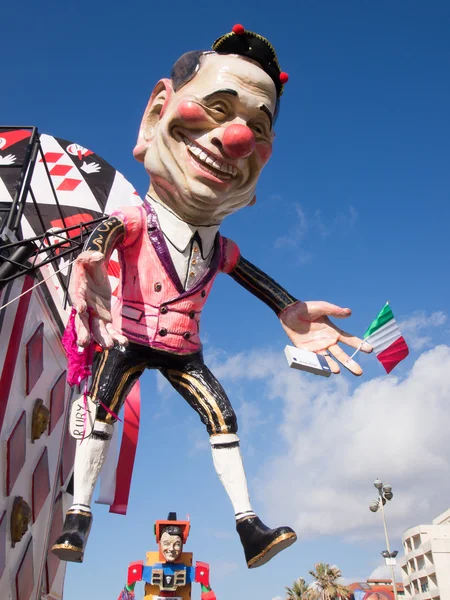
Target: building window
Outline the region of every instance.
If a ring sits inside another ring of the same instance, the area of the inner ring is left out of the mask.
[[[51,434],[62,415],[63,415],[65,406],[66,380],[66,370],[59,377],[53,387],[50,394],[50,414],[49,435]]]
[[[50,492],[49,467],[47,447],[45,447],[37,464],[32,476],[32,499],[33,521],[36,521],[45,502]]]
[[[41,322],[26,345],[26,395],[29,395],[42,374],[44,366],[43,363],[43,337],[44,326]]]
[[[425,568],[425,561],[424,556],[419,556],[416,558],[417,562],[417,566],[418,570]]]
[[[6,565],[6,555],[7,533],[7,524],[8,520],[6,517],[6,509],[0,518],[0,578],[1,578],[5,569]]]
[[[9,496],[25,462],[26,458],[26,414],[24,410],[16,423],[12,432],[6,443],[6,495]]]
[[[27,546],[15,577],[16,597],[17,600],[30,600],[31,598],[34,586],[34,576],[33,553],[33,548],[31,535]]]
[[[426,592],[429,591],[429,587],[428,582],[427,580],[421,580],[420,587],[422,592]]]
[[[47,585],[48,593],[50,592],[61,560],[55,556],[51,551],[51,549],[57,538],[60,534],[63,523],[62,494],[60,494],[57,499],[54,506],[50,531],[49,545],[48,547],[46,567],[47,577]]]

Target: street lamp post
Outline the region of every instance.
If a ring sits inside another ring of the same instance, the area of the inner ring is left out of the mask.
[[[395,578],[395,573],[394,568],[396,564],[396,558],[398,551],[391,551],[389,542],[384,509],[384,505],[393,498],[392,487],[388,484],[383,483],[380,479],[376,479],[374,485],[377,490],[379,496],[377,500],[371,502],[369,509],[373,512],[377,512],[380,508],[383,522],[387,550],[381,553],[385,560],[386,565],[391,567],[393,591],[395,600],[398,600],[397,588]]]

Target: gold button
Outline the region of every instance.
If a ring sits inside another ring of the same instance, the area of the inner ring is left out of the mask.
[[[194,272],[190,272],[190,277],[194,277],[195,273]]]
[[[196,253],[198,252],[198,248],[196,247],[195,246],[193,250],[195,254]]]
[[[195,258],[193,261],[192,259],[192,264],[195,265],[197,261],[196,260]]]

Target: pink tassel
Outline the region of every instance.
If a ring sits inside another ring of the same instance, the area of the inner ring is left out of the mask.
[[[73,307],[62,339],[62,343],[68,359],[68,370],[67,381],[70,386],[80,385],[83,380],[88,378],[91,374],[91,367],[93,362],[94,350],[94,343],[92,337],[88,348],[81,348],[77,343],[77,336],[75,324],[75,317],[77,312]],[[91,321],[91,309],[88,309],[89,313],[89,321]]]
[[[81,348],[77,343],[77,335],[75,323],[76,309],[73,307],[62,339],[62,343],[68,359],[68,370],[67,381],[71,387],[75,385],[80,385],[84,380],[84,390],[83,394],[85,413],[82,438],[80,444],[84,441],[86,431],[87,397],[89,393],[88,386],[88,379],[92,372],[92,368],[95,344],[91,335],[90,344],[85,348]],[[98,403],[115,419],[121,420],[118,416],[101,402]],[[92,310],[88,307],[89,319],[89,327],[91,324],[91,314]]]
[[[92,372],[92,368],[94,353],[94,342],[91,336],[89,347],[81,348],[77,343],[77,336],[75,323],[76,309],[73,307],[62,339],[62,343],[68,359],[68,368],[67,381],[72,388],[75,385],[81,385],[84,380],[84,389],[83,396],[85,412],[82,438],[80,443],[82,443],[85,437],[87,423],[86,423],[88,387],[88,379]],[[89,325],[91,325],[91,309],[88,307],[89,317]]]

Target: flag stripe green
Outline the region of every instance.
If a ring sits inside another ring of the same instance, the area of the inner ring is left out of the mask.
[[[375,320],[373,321],[364,335],[364,339],[371,335],[386,324],[391,320],[395,318],[389,304],[387,302]]]
[[[396,319],[391,319],[388,323],[378,329],[365,339],[372,346],[375,353],[377,355],[385,350],[398,339],[402,336],[401,332],[395,320]]]

